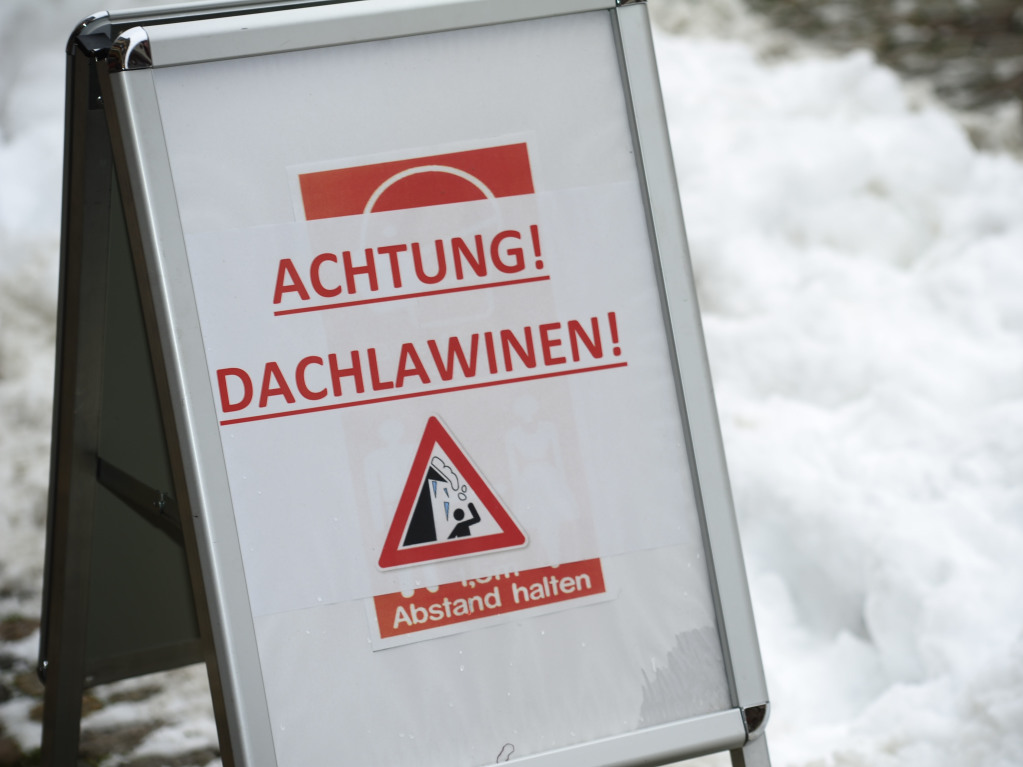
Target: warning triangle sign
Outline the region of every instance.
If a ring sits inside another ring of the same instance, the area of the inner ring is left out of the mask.
[[[526,545],[526,537],[456,443],[437,418],[430,416],[379,559],[379,566],[384,569],[452,558]]]

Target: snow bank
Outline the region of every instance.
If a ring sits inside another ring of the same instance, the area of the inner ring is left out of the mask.
[[[5,613],[37,613],[42,564],[46,490],[48,485],[49,441],[59,237],[64,55],[59,26],[67,27],[52,6],[13,2],[0,6],[0,46],[6,52],[4,70],[0,80],[0,489],[0,605]],[[39,38],[28,32],[38,30]]]
[[[864,53],[838,58],[796,55],[768,64],[747,39],[763,34],[747,18],[745,39],[658,36],[658,53],[674,151],[774,713],[769,733],[776,764],[904,765],[1021,764],[1023,740],[1013,722],[1023,710],[1023,558],[1023,320],[1023,166],[1006,156],[977,153],[954,117],[935,104],[920,106],[895,76]]]
[[[722,0],[688,11],[690,34],[657,37],[662,79],[726,444],[774,709],[769,734],[776,765],[1006,766],[1023,764],[1023,556],[1023,167],[1017,160],[975,151],[953,115],[908,89],[864,53],[838,58],[802,53],[770,58],[772,34],[733,0]],[[8,55],[0,99],[0,615],[37,610],[42,567],[59,230],[64,40],[76,20],[94,9],[91,2],[8,0],[0,8],[0,41]],[[139,748],[141,754],[193,748],[213,732],[189,713],[209,711],[202,675],[131,715],[156,716],[168,723]],[[26,706],[11,700],[0,712],[12,733]],[[113,720],[131,713],[120,707],[102,715]]]

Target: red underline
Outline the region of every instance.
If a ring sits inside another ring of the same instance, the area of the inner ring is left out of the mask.
[[[425,391],[419,391],[383,397],[346,402],[294,410],[221,420],[219,425],[224,426],[255,421],[320,412],[356,406],[374,404],[418,397],[429,396],[514,383],[606,370],[624,367],[629,363],[623,361],[606,365],[552,372],[514,378],[488,381]]]
[[[409,299],[489,288],[508,286],[550,280],[549,274],[543,276],[498,282],[456,287],[431,291],[427,291],[366,299],[362,300],[278,310],[274,312],[274,316],[278,316],[356,306],[398,300]]]

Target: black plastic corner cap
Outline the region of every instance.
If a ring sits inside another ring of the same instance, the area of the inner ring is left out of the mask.
[[[100,55],[110,48],[111,40],[111,32],[108,12],[102,11],[84,18],[76,27],[69,38],[66,48],[67,55],[71,55],[78,49],[92,56]]]
[[[770,713],[770,706],[768,702],[760,705],[749,707],[741,710],[749,741],[755,739],[761,735],[766,727]]]

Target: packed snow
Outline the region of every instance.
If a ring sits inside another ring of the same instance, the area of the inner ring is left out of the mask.
[[[695,4],[662,0],[653,14],[667,29],[656,36],[667,115],[772,706],[768,733],[774,765],[854,767],[1009,767],[1023,764],[1023,353],[1023,163],[1008,153],[974,149],[960,119],[917,84],[906,84],[863,51],[835,57],[776,34],[734,0]],[[6,54],[0,92],[0,616],[37,615],[40,610],[58,271],[65,42],[76,21],[95,9],[88,0],[6,0],[0,8],[0,45]],[[166,723],[141,739],[135,756],[173,754],[215,747],[215,731],[201,668],[113,685],[116,691],[156,683],[166,691],[137,703],[116,702],[93,715],[101,724],[154,718]],[[27,750],[39,745],[28,698],[0,702],[0,728]],[[0,644],[0,654],[34,663],[37,635]]]

